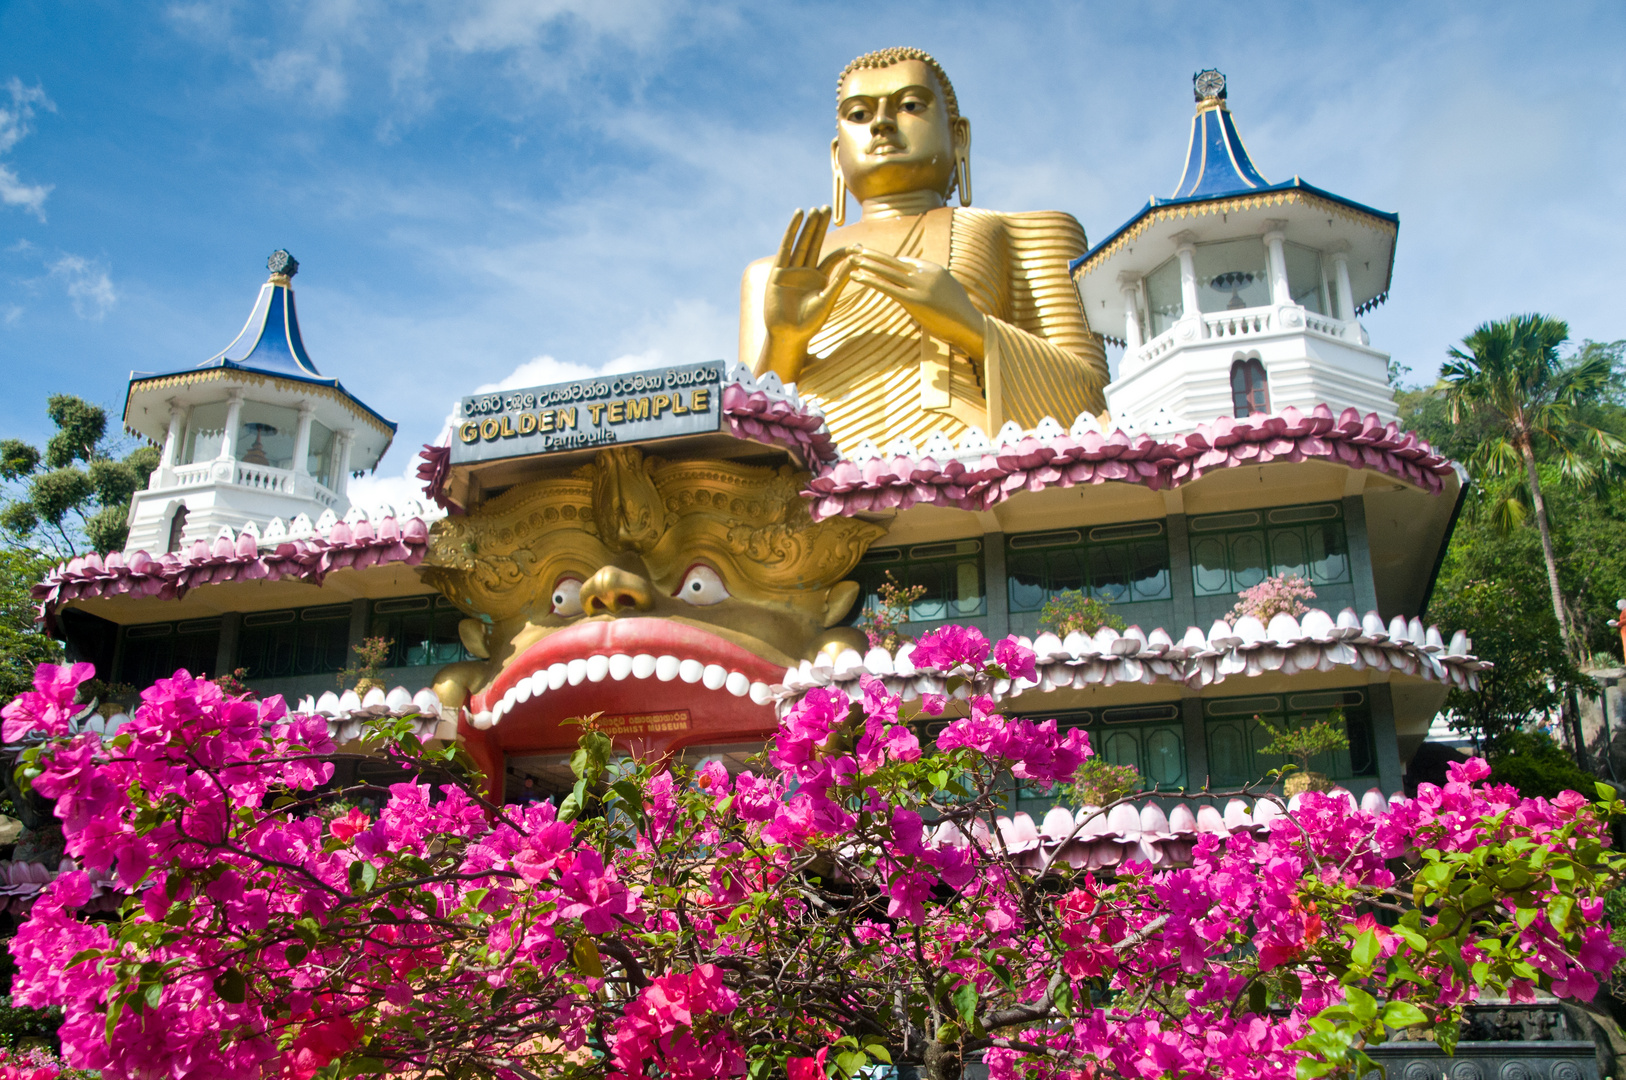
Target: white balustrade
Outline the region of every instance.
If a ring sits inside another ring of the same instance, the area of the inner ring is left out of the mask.
[[[252,465],[239,461],[236,465],[233,481],[237,485],[263,491],[290,494],[294,494],[294,472],[267,466]]]
[[[178,466],[173,469],[175,487],[183,487],[207,483],[210,477],[213,463],[209,461],[205,461],[191,464]]]
[[[1270,333],[1274,330],[1273,308],[1253,308],[1203,315],[1205,337],[1211,339],[1241,337]]]

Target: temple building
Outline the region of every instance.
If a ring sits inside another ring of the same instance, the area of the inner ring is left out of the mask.
[[[1219,72],[1203,72],[1179,184],[1091,247],[1072,216],[971,210],[969,158],[920,214],[900,220],[864,194],[863,161],[837,161],[873,235],[895,227],[903,270],[937,260],[967,281],[969,302],[924,333],[880,287],[848,283],[812,345],[761,315],[763,286],[816,271],[769,261],[748,274],[739,358],[462,398],[453,430],[423,454],[424,498],[401,506],[351,506],[345,480],[378,462],[396,429],[311,363],[297,327],[288,253],[277,252],[244,332],[202,366],[131,378],[125,426],[163,446],[163,463],[133,501],[128,549],[59,566],[37,590],[44,617],[114,681],[140,685],[180,667],[217,675],[243,668],[248,685],[324,712],[341,735],[368,706],[423,713],[425,735],[463,740],[511,798],[529,781],[546,793],[567,787],[572,718],[595,712],[625,752],[717,757],[740,769],[800,693],[877,676],[909,700],[946,688],[946,676],[867,640],[853,625],[888,580],[917,589],[902,630],[913,637],[949,621],[1028,640],[1039,655],[1039,678],[1003,688],[1007,711],[1084,727],[1100,754],[1137,767],[1148,789],[1232,790],[1280,764],[1258,753],[1274,731],[1337,714],[1350,744],[1316,765],[1350,791],[1393,795],[1451,686],[1473,686],[1480,667],[1464,634],[1421,624],[1464,485],[1462,470],[1396,426],[1387,355],[1370,343],[1359,316],[1389,296],[1398,218],[1298,180],[1270,183],[1244,147]],[[860,357],[836,333],[867,318],[901,335],[873,382],[915,396],[919,410],[901,410],[885,396],[833,398]],[[1240,592],[1282,574],[1305,578],[1316,593],[1308,615],[1232,616]],[[1045,602],[1072,589],[1103,602],[1127,627],[1058,636],[1041,623]],[[391,642],[381,688],[359,695],[337,683],[353,647],[374,636]],[[1008,280],[964,270],[949,253],[974,241]],[[1011,809],[1041,820],[1055,796],[1012,786]],[[1107,383],[1102,339],[1123,346],[1116,376]],[[1147,803],[1146,836],[1170,807]]]

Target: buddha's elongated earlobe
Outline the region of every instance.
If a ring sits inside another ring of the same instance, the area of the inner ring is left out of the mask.
[[[831,163],[833,179],[833,188],[831,206],[833,216],[831,222],[832,227],[842,227],[845,223],[845,214],[847,198],[847,190],[844,176],[841,170],[837,152],[837,140],[831,140]]]
[[[955,122],[955,174],[960,206],[972,206],[972,192],[971,169],[969,157],[971,142],[969,121],[962,117]]]

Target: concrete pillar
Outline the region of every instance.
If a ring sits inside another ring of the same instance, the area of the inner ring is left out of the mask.
[[[214,674],[216,678],[232,673],[238,665],[238,644],[240,636],[242,615],[237,612],[223,613],[214,668]]]
[[[985,586],[988,626],[987,637],[991,640],[999,640],[1010,634],[1009,601],[1009,585],[1005,554],[1005,534],[1001,532],[984,533],[983,540]]]
[[[1194,585],[1190,562],[1189,539],[1185,514],[1170,514],[1165,518],[1170,559],[1171,596],[1173,604],[1173,623],[1167,628],[1177,639],[1184,629],[1196,622]]]
[[[1185,697],[1181,701],[1188,790],[1199,790],[1208,784],[1209,768],[1206,744],[1206,733],[1201,699],[1196,697]]]
[[[1369,545],[1364,496],[1345,496],[1342,501],[1345,527],[1357,613],[1362,615],[1378,607]]]
[[[1403,787],[1402,768],[1399,757],[1391,687],[1387,682],[1370,684],[1367,688],[1370,704],[1371,725],[1379,788],[1386,796],[1401,792]]]
[[[334,471],[332,490],[342,498],[346,497],[352,446],[354,439],[354,430],[346,428],[337,433],[339,443]]]
[[[1348,254],[1346,250],[1333,251],[1332,257],[1335,270],[1336,298],[1337,310],[1336,317],[1347,322],[1353,322],[1356,318],[1354,308],[1353,295],[1348,266]]]
[[[1286,222],[1270,221],[1271,230],[1263,235],[1267,250],[1267,261],[1272,303],[1277,306],[1292,304],[1292,300],[1285,262],[1285,237],[1283,230]]]
[[[299,416],[293,451],[292,469],[296,474],[308,475],[307,460],[308,455],[313,413],[313,406],[308,402],[301,402],[298,411]]]
[[[172,398],[169,402],[169,419],[159,465],[161,469],[172,469],[178,462],[186,410]]]
[[[1144,340],[1138,313],[1139,276],[1124,274],[1119,277],[1119,283],[1124,302],[1124,336],[1126,357],[1132,357],[1142,346]]]
[[[348,638],[351,649],[363,644],[369,633],[369,602],[365,597],[352,600]],[[348,664],[355,659],[354,652],[349,652],[346,658]]]
[[[220,460],[235,460],[239,427],[241,423],[243,390],[235,388],[229,391],[229,400],[219,456]]]
[[[1182,300],[1182,318],[1198,318],[1200,314],[1199,290],[1194,263],[1195,235],[1189,232],[1182,232],[1175,237],[1178,243],[1177,252],[1180,265]]]

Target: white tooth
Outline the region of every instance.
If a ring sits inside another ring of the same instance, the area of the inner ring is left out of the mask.
[[[547,685],[549,689],[558,689],[566,683],[568,669],[566,663],[556,662],[547,669]]]
[[[608,671],[611,678],[616,681],[625,680],[631,672],[633,662],[631,657],[624,654],[614,654],[608,658]]]
[[[528,677],[519,681],[511,692],[515,703],[524,703],[530,700],[533,692],[532,680]]]
[[[751,700],[758,705],[767,705],[771,699],[771,692],[768,684],[760,682],[752,682],[749,688],[749,695]]]
[[[580,685],[585,679],[587,674],[587,659],[577,657],[567,663],[567,682],[572,686]]]
[[[750,681],[748,677],[738,672],[728,673],[725,683],[727,690],[735,697],[744,697],[750,688]]]
[[[675,656],[663,655],[656,659],[654,672],[658,680],[668,682],[677,677],[681,664]]]
[[[702,683],[708,690],[717,690],[723,686],[728,676],[728,671],[719,665],[713,664],[704,667],[702,673]]]
[[[647,679],[656,673],[656,659],[652,654],[643,653],[633,657],[631,671],[633,677],[640,679]]]
[[[471,718],[473,725],[477,728],[482,730],[489,729],[495,722],[492,712],[482,712],[476,714]]]
[[[529,679],[533,699],[538,698],[549,689],[549,681],[547,669],[536,671]]]
[[[586,659],[585,669],[587,680],[596,683],[604,680],[609,671],[610,664],[609,657],[599,654]]]
[[[699,660],[688,658],[681,661],[678,670],[678,675],[683,682],[692,684],[699,681],[704,674],[705,666]]]

